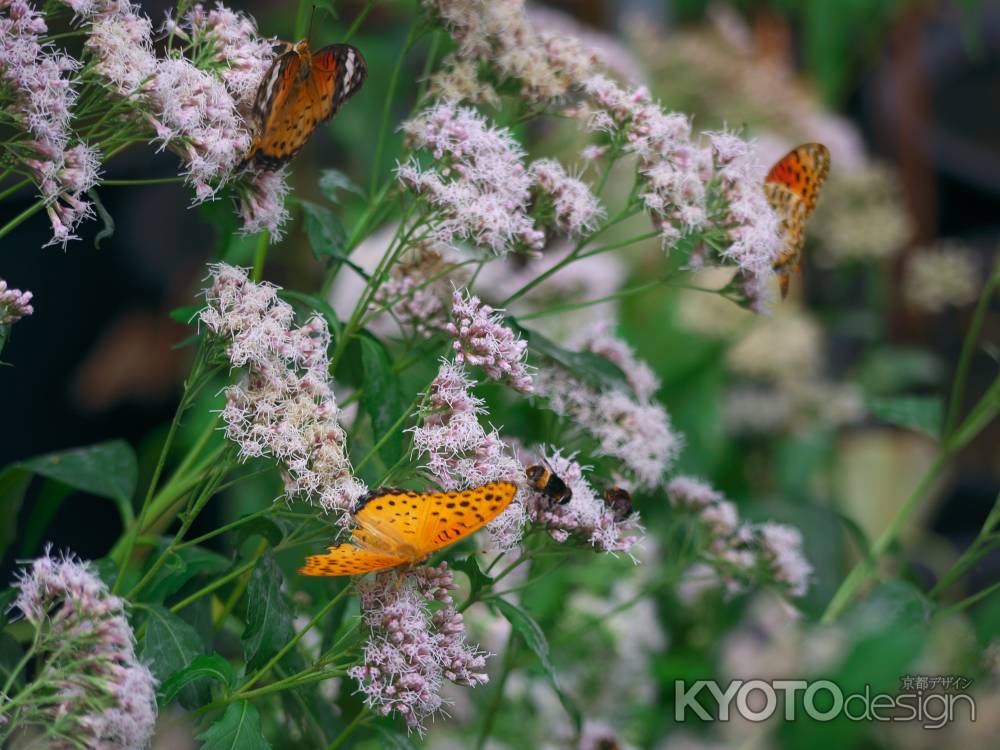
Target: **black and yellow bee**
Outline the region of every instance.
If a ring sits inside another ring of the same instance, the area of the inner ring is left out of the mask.
[[[572,491],[559,476],[546,465],[534,464],[526,468],[526,476],[537,491],[554,503],[563,504],[570,502],[572,495]]]
[[[616,486],[605,488],[603,498],[607,506],[611,510],[616,521],[622,521],[632,513],[633,508],[631,495],[628,491]]]

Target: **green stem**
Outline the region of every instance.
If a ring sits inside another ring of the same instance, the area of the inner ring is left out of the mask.
[[[223,604],[221,608],[214,618],[214,626],[217,632],[218,632],[245,592],[249,585],[253,573],[247,572],[239,581]],[[265,539],[261,539],[254,553],[253,560],[255,564],[262,558],[268,548],[268,541]]]
[[[499,674],[496,680],[494,693],[486,712],[475,746],[476,750],[483,750],[489,737],[497,715],[503,703],[506,682],[512,670],[513,666],[516,647],[515,632],[512,628],[508,638]]]
[[[977,303],[969,329],[964,339],[948,405],[947,416],[943,434],[946,438],[951,435],[957,422],[963,398],[965,385],[971,360],[993,295],[1000,283],[1000,260],[998,260],[993,272],[985,284]]]
[[[422,400],[422,396],[418,395],[396,421],[392,426],[385,430],[382,436],[354,468],[356,475],[396,433],[397,431],[418,406]]]
[[[366,707],[361,710],[341,733],[327,746],[326,750],[335,750],[343,745],[350,736],[360,725],[364,721],[369,717],[369,709]]]
[[[255,255],[251,278],[254,283],[258,283],[261,281],[271,234],[265,229],[259,234]]]
[[[316,614],[285,646],[262,667],[243,683],[238,692],[250,687],[257,682],[287,655],[308,632],[320,622],[339,602],[345,596],[353,589],[353,585],[347,585],[325,605]]]
[[[36,213],[45,207],[46,203],[45,199],[40,199],[16,216],[0,229],[0,238],[4,237],[12,231],[18,226]]]
[[[971,596],[947,608],[938,611],[936,617],[943,617],[963,610],[987,597],[1000,589],[1000,580]]]
[[[401,73],[407,55],[418,36],[416,21],[409,28],[406,39],[395,64],[385,95],[373,162],[371,183],[369,193],[372,199],[378,191],[379,174],[392,108]]]
[[[26,178],[16,183],[2,192],[0,192],[0,201],[15,193],[32,182],[31,178]]]
[[[362,10],[356,17],[342,39],[340,43],[348,43],[356,33],[373,8],[376,0],[368,0],[365,7]]]
[[[195,592],[170,608],[171,613],[176,613],[183,609],[195,601],[209,594],[252,569],[257,563],[256,559],[243,564],[235,569],[225,576],[212,582],[196,592]]]
[[[135,523],[126,533],[126,541],[118,562],[120,567],[111,593],[117,593],[124,581],[125,573],[135,545],[136,540],[144,526],[149,508],[183,415],[189,405],[191,397],[196,390],[193,386],[200,378],[202,350],[198,351],[191,375],[186,384],[185,391],[172,419],[166,439],[161,449],[154,472],[148,486],[145,498]]]
[[[550,307],[543,310],[517,316],[520,321],[544,317],[582,309],[607,302],[628,297],[661,286],[663,281],[657,280],[628,288],[606,296],[577,303],[571,303]]]

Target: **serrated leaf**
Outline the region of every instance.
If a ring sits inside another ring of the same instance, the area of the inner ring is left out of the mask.
[[[562,366],[575,376],[589,382],[602,391],[622,388],[630,390],[626,376],[620,368],[609,360],[591,352],[575,352],[560,346],[540,333],[524,328],[513,318],[508,316],[505,322],[528,343],[529,349],[536,354],[547,358]]]
[[[199,575],[212,575],[226,570],[230,564],[228,559],[219,554],[197,546],[193,546],[171,551],[168,558],[142,591],[140,598],[144,601],[162,603],[166,598],[175,593],[189,581]],[[164,538],[159,540],[161,553],[166,550],[170,540]]]
[[[182,689],[196,682],[203,680],[209,680],[220,683],[231,689],[236,685],[236,671],[228,661],[218,654],[211,654],[198,656],[186,667],[175,672],[159,686],[160,705],[166,705],[174,701]]]
[[[346,233],[340,221],[331,210],[323,206],[308,201],[298,200],[305,214],[306,232],[314,255],[319,261],[334,255],[342,255],[346,245]]]
[[[161,683],[165,682],[175,673],[185,668],[193,662],[195,658],[204,654],[204,646],[201,638],[192,626],[165,608],[157,605],[145,607],[148,614],[147,626],[141,649],[141,658],[147,664],[154,675]],[[194,708],[200,705],[205,697],[203,691],[198,691],[195,685],[189,685],[182,690],[180,697],[182,705],[189,708]]]
[[[374,438],[376,442],[382,439],[397,422],[405,409],[401,396],[401,391],[398,376],[394,371],[388,353],[382,344],[371,336],[363,335],[360,339],[364,377],[364,385],[361,398],[361,405],[370,416]],[[393,466],[402,454],[403,436],[402,430],[397,429],[381,447],[379,453],[386,466]]]
[[[452,567],[466,574],[470,581],[470,600],[477,600],[480,591],[492,584],[493,578],[484,573],[481,569],[477,558],[473,554],[466,557],[453,563]]]
[[[528,612],[517,605],[499,598],[491,600],[503,615],[511,624],[513,628],[522,638],[531,651],[537,656],[563,706],[573,721],[578,733],[582,726],[582,713],[560,686],[556,672],[550,658],[550,652],[546,637],[541,628]]]
[[[196,738],[203,741],[201,750],[270,750],[271,747],[263,735],[258,711],[248,701],[238,701],[228,705],[223,715]]]
[[[247,598],[246,627],[242,636],[248,671],[259,668],[279,651],[293,636],[292,615],[281,592],[284,575],[268,551],[260,560],[251,575],[246,594]]]
[[[367,197],[365,192],[344,173],[338,170],[332,169],[322,170],[319,182],[320,189],[328,200],[335,204],[340,204],[339,195],[340,192],[351,192],[363,198]]]
[[[896,397],[870,398],[866,405],[871,415],[883,422],[924,433],[936,440],[939,440],[944,411],[942,398],[933,396],[902,396]]]
[[[121,440],[115,440],[104,443],[47,454],[21,462],[19,466],[47,478],[59,481],[77,490],[125,503],[131,501],[138,477],[138,467],[134,452],[129,444]]]

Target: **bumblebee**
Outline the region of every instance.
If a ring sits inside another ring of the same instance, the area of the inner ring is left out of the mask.
[[[633,508],[631,494],[627,491],[617,486],[613,486],[605,489],[603,496],[604,501],[608,508],[612,511],[615,521],[622,521],[632,513]]]
[[[536,490],[551,501],[563,505],[569,502],[572,497],[572,491],[559,476],[552,471],[547,465],[536,464],[526,467],[526,476]]]

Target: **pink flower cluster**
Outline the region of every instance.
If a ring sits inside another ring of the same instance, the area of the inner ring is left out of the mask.
[[[645,363],[638,359],[627,345],[611,336],[605,326],[587,330],[575,340],[575,347],[604,356],[621,367],[627,376],[629,388],[622,386],[600,390],[562,366],[554,363],[539,369],[534,376],[535,392],[546,399],[548,407],[594,437],[598,441],[597,454],[617,458],[638,488],[652,488],[659,485],[680,451],[683,438],[673,430],[669,416],[664,408],[653,399],[660,383]]]
[[[463,616],[456,611],[451,593],[456,587],[446,562],[436,567],[422,567],[409,572],[403,581],[399,581],[396,573],[380,573],[372,580],[359,584],[362,616],[370,629],[362,664],[351,669],[349,673],[356,680],[368,706],[383,715],[395,712],[405,720],[409,728],[423,733],[423,721],[442,709],[441,689],[445,681],[472,687],[488,682],[485,666],[487,654],[466,643]],[[438,606],[432,615],[428,602],[435,602]]]
[[[544,242],[544,233],[536,229],[527,212],[530,203],[532,179],[523,162],[524,152],[507,130],[491,127],[482,115],[470,108],[441,103],[427,109],[403,124],[409,147],[428,151],[434,161],[427,169],[414,157],[397,167],[397,177],[403,185],[424,198],[432,209],[430,218],[431,238],[445,244],[466,240],[501,255],[518,244],[539,250]]]
[[[569,236],[577,236],[594,229],[604,214],[604,210],[586,183],[569,175],[560,163],[553,159],[541,159],[533,162],[529,168],[541,193],[551,202],[555,227]]]
[[[9,325],[34,312],[33,306],[29,303],[34,295],[29,291],[22,291],[18,289],[8,288],[6,280],[0,279],[0,326]]]
[[[48,31],[44,19],[27,0],[0,0],[0,76],[15,98],[7,114],[24,130],[25,140],[9,148],[20,154],[38,186],[53,228],[53,237],[49,244],[65,244],[75,237],[74,232],[79,223],[93,214],[90,203],[81,197],[97,182],[99,158],[95,150],[86,144],[68,145],[75,137],[71,129],[72,110],[79,96],[71,76],[80,68],[79,62],[39,40]]]
[[[553,538],[562,543],[572,536],[582,539],[601,552],[626,552],[642,538],[638,514],[634,512],[625,519],[616,520],[614,512],[595,492],[584,475],[589,469],[575,461],[573,456],[565,457],[558,451],[548,453],[542,452],[541,458],[563,481],[573,493],[569,503],[559,505],[535,490],[530,491],[525,502],[528,517],[533,523],[545,526]]]
[[[540,103],[562,98],[591,74],[597,62],[595,53],[572,35],[537,31],[526,12],[523,0],[425,0],[423,5],[442,19],[458,45],[458,49],[444,61],[445,73],[434,77],[432,92],[454,101],[466,100],[496,102],[498,96],[487,78],[516,82],[521,97],[529,102]],[[484,63],[490,66],[492,75],[480,80],[478,70]]]
[[[144,125],[152,126],[157,141],[176,152],[182,159],[197,202],[213,199],[222,185],[238,178],[239,211],[247,233],[269,228],[277,237],[287,215],[282,202],[287,191],[285,171],[255,173],[241,169],[253,138],[248,122],[255,93],[274,56],[270,40],[258,37],[252,19],[218,4],[210,12],[196,4],[180,23],[168,18],[167,27],[172,33],[187,42],[187,57],[175,54],[160,58],[154,53],[152,23],[131,0],[64,0],[88,27],[86,47],[94,59],[94,70],[137,108]]]
[[[27,703],[14,722],[40,725],[55,747],[88,747],[129,750],[146,746],[152,735],[156,717],[156,681],[146,666],[140,663],[135,652],[135,639],[125,614],[125,602],[112,595],[86,564],[69,557],[53,559],[49,554],[34,560],[14,584],[19,594],[13,605],[36,630],[39,669],[31,686],[46,699]]]
[[[205,293],[207,305],[199,318],[213,336],[224,342],[228,359],[233,367],[247,369],[242,381],[226,389],[227,404],[222,413],[228,438],[239,445],[242,459],[272,455],[284,466],[286,494],[314,497],[325,510],[338,512],[339,520],[346,520],[367,487],[353,475],[345,444],[346,436],[338,421],[339,412],[328,376],[329,331],[326,322],[318,315],[295,329],[293,308],[277,296],[278,289],[271,284],[250,282],[245,270],[224,264],[212,266],[212,283]]]
[[[388,280],[380,286],[374,297],[374,302],[380,306],[387,306],[395,320],[401,325],[411,328],[419,337],[428,338],[445,329],[449,322],[448,309],[455,283],[467,283],[469,274],[458,267],[455,255],[448,247],[439,244],[420,241],[409,248],[404,256],[390,268]]]
[[[490,379],[506,383],[515,390],[525,393],[532,393],[532,379],[524,360],[527,352],[527,342],[518,338],[510,328],[504,325],[501,316],[466,290],[455,289],[453,293],[451,313],[452,322],[446,324],[446,330],[454,339],[455,363],[482,367]]]
[[[522,481],[524,468],[510,453],[496,429],[486,431],[479,420],[484,413],[483,401],[470,392],[474,384],[460,364],[443,361],[421,407],[419,426],[413,428],[413,449],[419,456],[426,456],[426,469],[440,486],[447,490],[465,489],[498,480]],[[524,522],[524,508],[516,498],[505,511],[487,527],[494,547],[504,550],[511,549],[519,542]]]
[[[759,294],[762,281],[772,276],[772,266],[780,247],[780,223],[768,203],[762,187],[764,173],[756,162],[751,145],[731,132],[707,133],[708,146],[693,139],[690,122],[685,115],[665,112],[642,87],[627,92],[609,78],[595,75],[585,83],[589,101],[577,108],[575,113],[586,121],[590,130],[607,132],[627,152],[637,155],[639,173],[643,179],[642,201],[659,226],[665,248],[670,249],[685,235],[696,234],[705,238],[707,256],[696,260],[736,266]]]
[[[675,509],[693,516],[703,531],[707,542],[702,558],[689,570],[689,577],[700,578],[699,589],[713,587],[721,583],[729,593],[738,593],[754,583],[776,583],[794,597],[801,597],[807,592],[813,569],[803,554],[801,532],[793,527],[772,522],[757,524],[741,523],[736,506],[707,484],[692,477],[681,476],[671,480],[666,489],[668,500]]]

